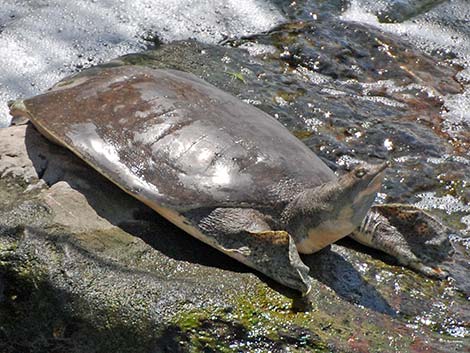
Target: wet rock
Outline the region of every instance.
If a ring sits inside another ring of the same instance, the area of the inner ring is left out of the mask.
[[[69,152],[44,140],[30,125],[0,129],[0,317],[10,318],[0,323],[0,350],[7,352],[30,351],[110,352],[246,351],[255,350],[276,351],[309,350],[321,352],[412,351],[461,352],[470,347],[468,287],[456,285],[468,282],[468,243],[463,236],[455,240],[461,255],[449,265],[459,269],[453,281],[432,281],[398,266],[391,258],[346,240],[305,259],[315,279],[310,312],[300,312],[296,295],[185,234],[97,174]],[[465,145],[459,151],[442,128],[442,95],[460,92],[461,87],[454,77],[459,68],[439,64],[394,37],[357,25],[320,20],[316,23],[281,27],[276,31],[215,47],[190,41],[162,45],[158,50],[123,57],[108,65],[132,64],[189,71],[275,116],[338,172],[358,160],[392,160],[381,199],[412,202],[436,199],[445,219],[457,226],[470,213],[466,202],[470,166]],[[458,210],[444,207],[449,197],[461,200]]]

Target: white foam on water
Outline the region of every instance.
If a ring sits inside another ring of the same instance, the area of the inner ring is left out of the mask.
[[[245,35],[265,31],[285,21],[280,12],[266,1],[260,0],[77,0],[71,1],[57,0],[1,0],[0,11],[0,127],[7,125],[10,119],[6,101],[36,94],[48,88],[65,76],[86,67],[109,60],[124,54],[140,51],[149,44],[142,38],[149,34],[156,34],[163,42],[192,38],[208,43],[215,43],[226,37]]]

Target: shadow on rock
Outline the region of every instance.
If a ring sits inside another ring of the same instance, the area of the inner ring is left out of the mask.
[[[128,233],[138,237],[153,248],[167,256],[179,261],[185,261],[206,266],[216,267],[225,270],[236,272],[253,272],[250,268],[231,258],[189,235],[150,209],[147,210],[153,213],[151,221],[122,222],[119,227]]]
[[[377,312],[393,316],[397,315],[395,311],[375,288],[364,280],[358,271],[352,266],[350,262],[337,252],[327,248],[315,254],[304,257],[303,260],[311,269],[310,275],[330,288],[340,297],[354,304],[360,305]]]
[[[315,280],[321,282],[332,290],[341,298],[353,304],[362,306],[377,312],[395,317],[397,313],[376,289],[376,288],[363,279],[361,275],[351,264],[351,263],[340,254],[328,248],[326,248],[312,255],[302,255],[302,260],[310,269],[309,275]],[[260,273],[255,273],[261,280],[274,290],[293,300],[292,310],[295,312],[307,312],[311,310],[312,304],[316,299],[314,295],[304,297],[300,297],[298,292],[279,283]]]
[[[159,329],[166,326],[164,321],[155,314],[156,310],[146,309],[152,299],[151,294],[141,303],[127,299],[134,295],[135,291],[131,285],[136,275],[125,272],[120,281],[115,283],[113,273],[121,274],[118,268],[100,264],[104,277],[91,278],[97,259],[83,257],[87,262],[88,273],[77,271],[78,265],[72,260],[87,253],[65,240],[52,246],[51,237],[37,230],[4,229],[1,233],[15,234],[19,245],[9,258],[3,258],[2,272],[4,299],[0,301],[0,317],[9,318],[2,321],[0,332],[0,352],[109,352],[113,351],[126,352],[151,352],[152,338],[156,336]],[[65,263],[56,263],[60,259],[64,259]],[[151,281],[142,281],[143,285],[147,285]],[[138,306],[134,312],[132,306]],[[42,272],[47,267],[49,272]]]

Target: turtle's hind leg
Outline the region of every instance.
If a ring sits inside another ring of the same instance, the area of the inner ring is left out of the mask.
[[[452,250],[449,239],[449,235],[452,231],[426,212],[416,207],[402,204],[387,204],[373,206],[358,229],[350,236],[354,239],[363,244],[382,251],[396,258],[400,264],[407,266],[427,276],[442,279],[449,275],[439,267],[448,258]]]
[[[217,208],[208,215],[200,220],[198,227],[211,241],[211,245],[230,256],[264,274],[282,284],[299,291],[306,296],[310,290],[312,280],[309,274],[309,268],[301,261],[293,239],[286,231],[276,231],[270,229],[269,225],[265,222],[261,213],[253,209],[231,208]]]

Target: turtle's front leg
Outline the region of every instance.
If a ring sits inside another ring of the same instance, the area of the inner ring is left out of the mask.
[[[286,231],[271,230],[269,226],[264,220],[261,213],[253,209],[231,208],[217,208],[200,220],[198,227],[203,234],[209,239],[208,243],[224,253],[253,268],[282,284],[299,291],[306,296],[311,289],[312,279],[309,275],[309,269],[300,258],[293,239]]]
[[[352,238],[363,244],[382,251],[396,258],[400,264],[407,266],[427,276],[442,279],[449,275],[439,267],[443,261],[447,259],[452,250],[449,239],[449,235],[452,231],[426,212],[416,207],[402,204],[373,205],[358,230],[351,235]]]

